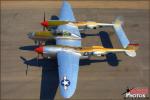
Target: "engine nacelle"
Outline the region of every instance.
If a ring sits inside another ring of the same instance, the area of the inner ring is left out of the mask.
[[[36,41],[43,41],[54,40],[54,37],[53,32],[46,31],[43,31],[39,32],[31,32],[26,35],[28,35],[28,39],[29,38]]]

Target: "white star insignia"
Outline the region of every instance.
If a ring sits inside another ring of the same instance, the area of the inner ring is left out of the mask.
[[[68,80],[66,76],[64,76],[63,81],[62,79],[61,84],[64,88],[64,90],[68,90],[67,89],[70,84],[70,81]]]

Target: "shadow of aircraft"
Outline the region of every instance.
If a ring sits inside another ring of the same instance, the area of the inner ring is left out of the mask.
[[[80,59],[79,66],[81,67],[87,65],[89,65],[93,63],[103,62],[107,62],[107,59],[101,59],[103,60],[95,59],[90,60],[92,59]]]
[[[59,20],[59,17],[55,15],[52,15],[50,19],[51,20]],[[56,30],[57,28],[57,26],[52,26],[48,27],[49,32],[51,29]]]
[[[43,59],[36,60],[38,59],[36,58],[32,58],[34,59],[27,60],[23,57],[19,57],[25,62],[23,63],[27,65],[26,74],[27,76],[27,74],[29,70],[28,71],[28,66],[33,67],[41,67],[42,69],[41,87],[40,96],[40,100],[54,100],[57,90],[59,83],[58,69],[57,60]]]
[[[55,15],[52,15],[50,19],[53,20],[59,20],[59,17]]]
[[[108,48],[113,48],[113,46],[109,36],[107,32],[103,31],[99,32],[99,34],[103,47]],[[107,61],[109,65],[114,66],[114,67],[119,65],[119,61],[115,53],[108,53],[106,56]]]
[[[57,90],[59,84],[59,80],[58,69],[57,60],[55,60],[43,59],[41,63],[41,61],[38,62],[41,67],[42,65],[42,76],[41,85],[40,100],[54,100]],[[45,45],[53,45],[57,43],[53,40],[49,40],[51,41],[46,41]],[[51,20],[59,20],[58,16],[54,15],[52,15],[51,18]],[[56,27],[51,27],[51,29],[55,29],[53,30],[57,29],[57,25]]]
[[[40,65],[42,65],[42,74],[41,87],[40,96],[40,100],[54,100],[57,90],[59,83],[58,66],[57,68],[58,64],[57,66],[57,61],[55,60],[44,59],[41,64],[39,61]]]
[[[90,34],[80,33],[82,38],[84,38],[88,36],[99,36],[99,34]]]
[[[37,45],[27,45],[29,46],[23,46],[18,48],[21,50],[30,51],[34,51],[35,48],[40,47]],[[55,45],[56,44],[55,40],[48,40],[50,41],[46,41],[45,44],[46,45]]]
[[[27,60],[23,57],[20,57],[27,66],[26,71],[25,70],[26,74],[26,76],[29,70],[29,66],[32,67],[41,67],[42,69],[41,87],[40,96],[40,100],[54,100],[57,90],[59,84],[59,80],[58,69],[57,60],[43,59],[36,60],[38,59],[36,58],[32,58],[34,59]],[[36,45],[32,45],[28,46],[23,46],[18,49],[22,50],[32,51],[39,46]],[[52,41],[48,41],[44,44],[49,45],[55,44],[55,41],[51,40]],[[58,20],[58,17],[54,15],[52,17],[51,15],[51,20]],[[52,27],[54,29],[58,27]]]
[[[30,45],[28,46],[23,46],[19,48],[20,50],[33,51],[35,51],[33,50],[39,46],[37,45]]]

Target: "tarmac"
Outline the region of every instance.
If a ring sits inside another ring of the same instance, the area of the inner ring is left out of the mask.
[[[27,33],[34,31],[42,31],[42,27],[40,23],[43,19],[43,14],[45,10],[47,20],[53,16],[59,16],[59,6],[55,5],[55,8],[43,5],[47,5],[48,1],[40,4],[38,0],[38,5],[42,5],[40,7],[36,7],[36,3],[28,1],[22,1],[17,5],[16,1],[12,2],[10,1],[4,2],[3,0],[2,4],[1,21],[1,100],[42,100],[60,100],[64,99],[60,96],[58,84],[58,77],[57,60],[39,60],[39,64],[37,63],[36,54],[33,50],[36,46],[35,46],[33,41],[27,38]],[[83,8],[76,6],[78,7],[73,8],[74,14],[78,21],[91,21],[106,22],[110,23],[115,20],[116,16],[123,16],[124,24],[123,28],[125,31],[131,43],[139,43],[140,47],[135,58],[131,58],[127,56],[123,53],[111,53],[103,57],[93,57],[89,60],[80,60],[80,69],[79,71],[77,88],[75,93],[70,100],[122,100],[125,96],[120,94],[126,91],[127,87],[131,88],[134,87],[136,88],[141,87],[149,87],[149,61],[150,57],[149,50],[149,29],[150,25],[149,14],[149,9],[145,8],[130,8],[120,8],[116,7],[108,8],[97,8],[93,6],[93,8]],[[95,30],[87,30],[81,32],[83,37],[82,44],[83,46],[102,45],[105,47],[122,48],[116,35],[113,29],[110,27],[108,28],[102,28]]]

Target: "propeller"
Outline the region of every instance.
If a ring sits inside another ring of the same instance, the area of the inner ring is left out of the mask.
[[[49,24],[48,21],[46,20],[46,16],[44,11],[43,22],[41,22],[41,25],[43,26],[43,30],[44,32],[46,27],[47,29]]]
[[[28,64],[28,62],[25,58],[21,56],[20,58],[23,60],[26,65],[27,65],[26,69],[25,73],[26,71],[26,77],[28,73],[28,67],[29,69]]]

